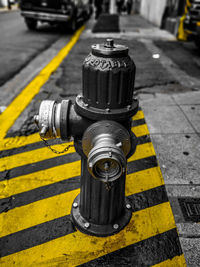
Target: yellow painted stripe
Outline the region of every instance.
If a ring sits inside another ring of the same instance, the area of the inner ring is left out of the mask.
[[[128,159],[128,162],[135,161],[133,160],[138,160],[144,158],[152,156],[155,156],[156,154],[152,143],[150,141],[149,143],[141,144],[142,145],[137,145],[135,153]]]
[[[42,148],[36,149],[32,151],[25,152],[13,155],[6,157],[0,158],[0,171],[3,171],[18,167],[29,164],[31,164],[48,159],[49,159],[61,156],[67,154],[75,152],[75,151],[74,147],[70,147],[68,151],[62,154],[56,154],[51,151],[46,147],[44,147]],[[71,145],[73,144],[71,141],[71,143],[59,145],[53,145],[52,148],[56,149],[54,150],[62,151],[67,145]]]
[[[37,133],[26,136],[20,136],[7,138],[3,139],[0,143],[0,151],[16,148],[20,147],[37,142],[40,142],[41,140],[41,139],[38,133]],[[139,110],[136,115],[131,119],[135,120],[144,119],[144,115],[142,111],[143,110]]]
[[[77,195],[79,190],[75,190],[73,191],[54,196],[50,198],[45,199],[20,207],[11,210],[5,213],[0,213],[0,223],[2,227],[0,237],[19,231],[44,222],[50,220],[60,217],[70,213],[71,204],[73,199],[75,198],[74,195]],[[127,175],[126,184],[126,195],[130,195],[162,185],[164,183],[159,167],[154,168],[133,174]],[[60,208],[58,210],[55,206],[55,211],[51,210],[54,205]],[[30,219],[30,215],[31,213],[34,219]],[[72,200],[68,200],[71,196]]]
[[[69,192],[54,196],[53,197],[34,202],[30,204],[13,209],[5,213],[0,213],[0,225],[1,229],[0,233],[0,237],[31,227],[60,217],[70,214],[72,204],[74,199],[78,194],[80,190],[78,189]]]
[[[154,265],[152,266],[155,267],[184,267],[184,266],[186,267],[187,266],[183,253],[182,255],[174,257],[175,258],[169,259],[161,263]]]
[[[22,91],[12,102],[0,116],[0,122],[1,128],[0,135],[0,139],[3,139],[6,135],[7,132],[12,125],[22,112],[28,105],[30,102],[40,90],[40,89],[49,78],[53,71],[55,71],[63,60],[69,53],[72,48],[75,44],[76,43],[85,27],[83,25],[72,37],[68,44],[62,49],[60,51],[51,61],[44,69],[42,69],[38,76],[35,77]]]
[[[145,124],[137,126],[131,128],[132,132],[137,136],[135,137],[140,137],[145,135],[149,135],[149,131],[147,125]]]
[[[71,153],[75,152],[75,151],[74,147],[70,147],[68,151],[66,153],[60,154],[56,154],[51,151],[46,147],[42,147],[44,148],[41,148],[30,151],[17,154],[6,157],[0,158],[0,170],[1,172],[7,170],[25,165],[34,163],[48,159],[49,159],[61,156],[65,154]],[[155,155],[155,152],[152,143],[149,142],[149,143],[138,145],[134,154],[128,161],[136,160],[150,156]],[[54,145],[51,147],[59,151],[63,150],[67,145],[71,145],[72,143],[73,142],[69,143],[62,144],[56,145]]]
[[[4,257],[0,259],[1,266],[12,266],[14,261],[15,266],[25,267],[30,265],[30,263],[34,266],[38,265],[41,266],[76,266],[107,254],[151,237],[165,232],[175,228],[175,224],[171,208],[169,202],[167,202],[162,204],[136,212],[134,212],[131,220],[127,227],[117,234],[112,236],[103,238],[86,235],[78,231],[76,232],[29,249]]]
[[[74,147],[70,147],[68,151],[62,154],[56,154],[51,151],[46,147],[41,148],[31,151],[25,152],[13,155],[6,157],[0,158],[0,171],[3,171],[29,164],[32,164],[41,161],[61,156],[65,154],[67,154],[75,152],[75,151]],[[129,160],[130,161],[139,159],[154,155],[155,155],[155,152],[152,143],[145,143],[147,144],[138,145],[134,154]],[[63,150],[67,145],[71,145],[73,143],[70,143],[66,144],[58,145],[54,145],[51,147],[59,151]]]
[[[14,178],[13,179],[0,181],[0,198],[5,198],[17,194],[31,190],[36,188],[50,184],[76,176],[80,176],[80,161],[74,162],[54,167],[44,170],[25,175]],[[6,158],[9,165],[14,164],[21,164],[21,165],[25,164],[24,161],[31,163],[41,160],[46,158],[50,158],[49,156],[55,157],[53,155],[59,156],[50,152],[45,148],[47,150],[40,149],[24,153],[11,156]],[[152,143],[145,143],[147,144],[138,145],[136,151],[132,157],[128,160],[129,162],[147,157],[154,156],[155,152]],[[73,149],[67,152],[70,153]]]
[[[21,136],[11,137],[3,139],[0,143],[0,151],[7,150],[24,146],[30,144],[42,141],[38,133],[36,133],[28,136]]]
[[[21,176],[12,179],[6,180],[0,182],[0,199],[9,197],[14,195],[17,194],[25,192],[44,186],[48,185],[67,179],[78,176],[80,176],[80,170],[81,168],[80,161],[74,161],[76,162],[69,163],[59,166],[54,167],[36,172]]]
[[[136,113],[137,114],[133,116],[132,119],[133,120],[137,120],[144,119],[144,114],[142,110],[140,110]]]
[[[161,172],[160,167],[154,167],[149,169],[148,169],[127,175],[126,182],[126,193],[127,197],[129,195],[138,193],[155,188],[159,186],[164,185],[164,182],[163,177]]]

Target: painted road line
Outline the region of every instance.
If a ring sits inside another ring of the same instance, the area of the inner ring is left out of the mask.
[[[70,191],[75,190],[80,188],[80,176],[75,176],[77,177],[71,177],[68,179],[63,180],[60,182],[55,183],[46,185],[47,186],[39,187],[30,191],[27,191],[14,195],[11,197],[0,199],[0,213],[7,212],[12,209],[30,204],[32,203],[43,199],[52,197],[56,195],[65,193]]]
[[[21,193],[26,191],[31,190],[37,187],[47,185],[47,183],[54,183],[72,177],[80,175],[80,161],[69,162],[70,159],[67,154],[66,156],[60,156],[61,159],[57,158],[60,165],[56,167],[52,167],[48,169],[47,164],[41,162],[35,163],[33,168],[31,162],[30,169],[30,173],[25,175],[24,164],[21,168],[22,176],[14,178],[11,179],[12,173],[10,173],[10,179],[6,178],[0,182],[0,198],[5,198],[13,195],[14,194]],[[152,167],[151,161],[152,163],[151,157],[156,155],[155,154],[152,143],[145,143],[147,144],[138,145],[135,153],[128,161],[128,165],[127,172],[129,173],[131,172],[140,171],[133,165],[135,160],[138,166],[143,165],[144,168],[148,169]],[[38,164],[42,165],[46,169],[39,171],[37,163]],[[150,159],[150,166],[148,166],[148,156]],[[26,165],[26,172],[29,171],[29,167]],[[36,169],[34,174],[33,170],[34,166]],[[141,160],[141,164],[138,163],[138,160]],[[57,164],[55,162],[49,165]],[[68,164],[64,164],[67,160]],[[65,160],[61,161],[62,157]],[[145,161],[142,160],[143,159],[144,157]],[[19,169],[17,173],[19,174]]]
[[[62,165],[39,171],[25,175],[20,176],[9,180],[1,181],[0,184],[0,198],[5,198],[10,197],[14,195],[29,191],[34,189],[52,184],[59,182],[63,180],[69,179],[73,177],[80,176],[80,161],[76,161]]]
[[[144,119],[144,114],[142,110],[138,110],[138,111],[132,118],[132,120],[137,120]]]
[[[156,187],[163,185],[164,185],[164,182],[160,168],[161,167],[155,167],[147,169],[137,172],[127,175],[126,184],[126,193],[127,197],[128,195],[139,193],[143,191],[149,190]],[[134,191],[134,193],[133,194],[133,189]],[[131,187],[134,187],[134,189],[133,188]]]
[[[154,265],[151,267],[185,267],[187,266],[185,260],[183,253],[182,255],[173,257],[172,259],[169,259],[160,263]]]
[[[173,258],[178,255],[182,255],[182,250],[179,242],[175,243],[171,240],[175,240],[179,237],[175,228],[166,232],[157,235],[126,247],[110,253],[91,261],[79,266],[85,267],[102,266],[102,262],[104,266],[133,266],[137,267],[150,266],[164,261],[169,258]],[[175,267],[183,267],[180,265],[176,266]],[[172,247],[172,241],[173,243],[173,250]],[[118,263],[122,263],[121,265]]]
[[[37,133],[26,136],[20,136],[5,138],[1,141],[0,146],[0,151],[9,150],[24,146],[25,146],[32,143],[41,142],[41,139],[38,133]]]
[[[103,238],[96,237],[85,235],[78,231],[60,238],[55,239],[50,242],[7,256],[0,259],[1,266],[12,266],[13,262],[15,262],[15,266],[27,266],[31,263],[32,265],[41,264],[48,266],[56,266],[56,264],[65,264],[65,266],[75,266],[92,260],[96,258],[141,241],[166,232],[175,228],[175,223],[169,202],[161,204],[133,213],[129,225],[123,230],[117,234],[109,237]],[[155,222],[150,224],[149,220]],[[157,219],[159,215],[159,220]]]
[[[56,154],[51,151],[46,147],[38,149],[35,149],[35,150],[22,153],[13,155],[6,157],[0,158],[0,172],[22,166],[30,164],[34,164],[34,163],[48,159],[57,158],[67,154],[74,153],[75,151],[74,147],[70,147],[68,151],[62,154]],[[155,152],[152,143],[148,143],[146,144],[142,144],[137,146],[136,151],[132,157],[128,159],[130,161],[150,156],[155,155]],[[66,147],[66,143],[62,145],[53,145],[52,148],[59,151]],[[67,144],[72,146],[72,143]]]
[[[50,220],[67,215],[67,205],[69,213],[70,211],[72,202],[75,197],[73,198],[74,194],[77,195],[77,190],[73,191],[62,194],[49,198],[34,202],[34,203],[11,210],[5,213],[0,213],[0,219],[2,227],[0,235],[1,236],[7,235],[33,226],[44,222]],[[146,172],[146,178],[145,175],[145,171],[138,175],[138,173],[134,177],[134,174],[127,175],[126,189],[129,185],[128,191],[128,195],[136,194],[140,192],[146,190],[152,189],[152,186],[157,187],[163,185],[163,180],[161,179],[159,169],[153,168]],[[149,181],[149,177],[152,177],[152,175],[155,175],[154,181]],[[30,214],[34,215],[34,220],[30,219]],[[59,207],[59,213],[57,207],[57,203]],[[55,212],[50,209],[54,209],[55,207]],[[17,221],[17,224],[14,223]]]
[[[134,127],[131,128],[132,132],[136,135],[136,137],[144,136],[145,135],[149,135],[149,131],[147,126],[148,125],[144,124],[142,125],[141,125]]]
[[[49,198],[34,202],[28,205],[19,207],[9,211],[5,213],[0,214],[1,229],[0,233],[0,237],[8,235],[31,227],[60,217],[70,214],[72,204],[74,199],[79,193],[81,189],[72,190],[72,191]]]
[[[36,176],[34,183],[35,187],[30,187],[32,180],[25,180],[25,184],[23,185],[24,180],[17,178],[17,182],[13,183],[13,187],[9,186],[13,191],[13,195],[11,190],[7,190],[4,194],[0,200],[0,213],[22,206],[27,205],[35,201],[41,200],[47,198],[73,190],[80,188],[80,168],[74,169],[77,175],[76,177],[73,173],[70,177],[69,173],[69,165],[68,168],[64,168],[59,171],[63,171],[63,176],[59,176],[54,172],[55,174],[54,178],[52,174],[49,170],[50,178],[46,177],[47,179],[42,180],[42,176]],[[131,195],[133,191],[132,189],[129,189],[129,186],[134,186],[134,194],[138,194],[144,191],[146,192],[155,188],[159,188],[164,185],[164,182],[159,167],[152,167],[152,168],[129,174],[126,180],[126,195]],[[55,176],[58,179],[55,182]],[[40,180],[40,183],[37,182],[37,179]],[[19,188],[15,187],[19,185]],[[8,196],[6,198],[6,192]],[[64,173],[65,170],[67,174]],[[151,178],[154,177],[154,179]],[[40,185],[43,184],[43,186]]]
[[[13,149],[16,148],[28,145],[29,144],[35,143],[37,142],[41,142],[41,137],[40,139],[39,133],[35,133],[28,136],[20,136],[5,138],[1,141],[0,146],[0,151]]]
[[[75,227],[73,227],[73,223],[70,220],[70,215],[65,215],[67,216],[60,217],[56,219],[46,222],[10,235],[0,238],[1,257],[6,256],[25,249],[33,247],[60,237],[65,235],[70,234],[76,231]],[[132,212],[139,211],[143,209],[149,208],[168,201],[166,194],[165,188],[166,187],[163,186],[144,192],[135,195],[129,196],[129,200],[132,204],[134,201],[138,201],[133,204]],[[152,198],[152,193],[158,194],[156,198]],[[143,202],[141,206],[139,204],[138,206],[139,202]],[[16,239],[17,241],[17,247],[16,244]],[[26,240],[26,242],[23,241]]]
[[[42,148],[33,150],[33,151],[24,152],[24,153],[17,154],[6,157],[0,158],[0,172],[18,167],[25,165],[37,163],[36,162],[42,161],[46,159],[49,159],[62,156],[67,154],[74,153],[75,151],[74,147],[70,147],[69,150],[62,154],[56,154],[51,151],[46,147],[44,147]],[[65,144],[61,145],[60,144],[58,145],[53,145],[52,148],[59,151],[63,150],[67,145]],[[73,145],[72,141],[71,143],[67,144],[69,145]]]
[[[153,145],[150,141],[149,143],[141,144],[142,145],[137,145],[135,153],[128,159],[128,163],[129,162],[140,159],[152,156],[155,156],[156,155],[155,152]]]
[[[11,137],[3,139],[0,144],[0,151],[12,149],[28,145],[34,143],[42,141],[38,133],[37,133],[27,136],[23,136]],[[144,114],[142,110],[139,110],[136,114],[136,115],[132,117],[132,120],[137,120],[144,119]]]
[[[1,128],[0,135],[0,139],[2,139],[6,136],[7,132],[14,123],[17,118],[19,117],[22,112],[28,105],[31,101],[38,93],[40,89],[49,78],[52,73],[56,70],[63,60],[69,53],[73,47],[76,43],[85,27],[86,26],[82,26],[72,37],[68,44],[62,49],[59,52],[56,57],[55,57],[48,63],[46,67],[42,69],[40,73],[32,80],[12,102],[6,109],[3,113],[0,114],[0,122]]]

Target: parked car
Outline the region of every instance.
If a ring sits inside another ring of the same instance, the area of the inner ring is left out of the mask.
[[[200,48],[200,0],[191,0],[191,5],[192,6],[188,7],[188,11],[185,18],[184,23],[184,29],[195,42],[198,47]]]
[[[52,25],[55,24],[60,24],[68,26],[72,31],[76,31],[77,24],[80,20],[84,20],[89,18],[92,12],[92,7],[91,0],[21,0],[19,6],[21,10],[21,15],[25,18],[25,22],[29,30],[35,30],[39,21],[42,22],[47,22]]]

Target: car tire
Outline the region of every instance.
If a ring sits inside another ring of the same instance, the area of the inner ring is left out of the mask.
[[[77,27],[77,23],[76,16],[73,16],[69,24],[69,28],[70,32],[74,33],[76,31]]]
[[[200,36],[196,36],[194,40],[195,43],[198,48],[200,49]]]
[[[31,30],[36,30],[37,26],[37,20],[26,18],[25,21],[26,24],[28,29]]]

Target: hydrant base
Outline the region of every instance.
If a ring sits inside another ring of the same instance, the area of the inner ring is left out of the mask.
[[[114,222],[111,224],[104,225],[96,224],[92,223],[84,218],[80,213],[79,204],[80,206],[80,195],[78,195],[75,199],[73,203],[71,213],[73,222],[77,228],[79,230],[84,233],[89,235],[103,237],[112,235],[117,233],[121,231],[129,222],[132,216],[132,209],[130,204],[127,198],[125,198],[125,205],[124,214]]]

